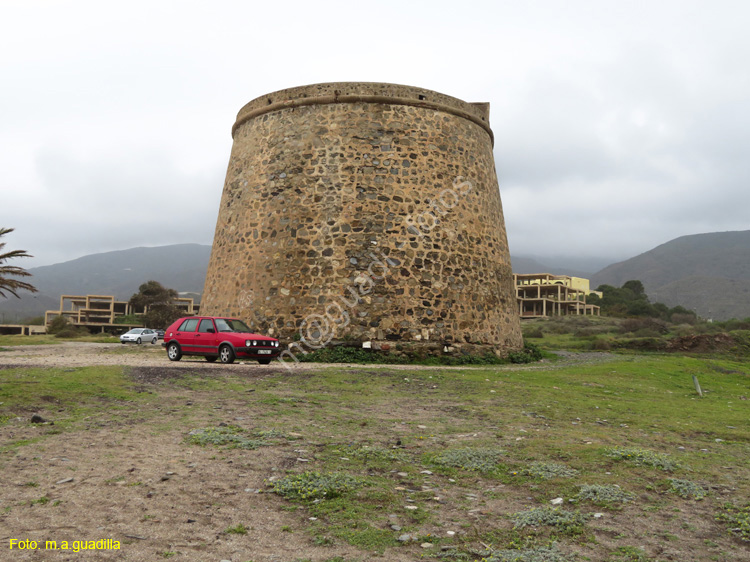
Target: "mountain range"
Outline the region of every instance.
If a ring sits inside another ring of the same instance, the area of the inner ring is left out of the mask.
[[[750,317],[750,231],[689,235],[672,240],[636,257],[604,267],[609,261],[600,259],[529,256],[511,256],[513,270],[517,273],[544,273],[564,274],[590,278],[592,289],[604,283],[619,287],[631,278],[641,280],[652,302],[662,302],[670,306],[680,305],[694,310],[702,317],[720,320]],[[40,291],[35,294],[23,294],[21,299],[11,298],[0,302],[0,323],[14,323],[59,307],[60,295],[111,294],[122,300],[129,299],[142,283],[152,279],[178,291],[198,298],[202,291],[211,250],[211,245],[182,244],[158,247],[139,248],[89,255],[63,263],[29,269],[31,281]]]
[[[89,255],[63,263],[27,269],[33,276],[29,281],[40,291],[34,294],[20,293],[21,299],[11,298],[0,302],[0,323],[14,323],[26,318],[42,315],[46,310],[59,309],[60,295],[84,295],[89,294],[114,295],[121,300],[127,300],[136,292],[141,284],[153,279],[182,293],[194,293],[199,295],[202,291],[212,246],[195,244],[181,244],[159,247],[142,247]]]
[[[610,265],[591,277],[592,286],[607,284],[619,287],[627,280],[636,279],[641,280],[652,302],[662,302],[670,306],[680,305],[696,311],[703,318],[721,320],[750,317],[750,230],[689,235],[675,239],[631,259]]]

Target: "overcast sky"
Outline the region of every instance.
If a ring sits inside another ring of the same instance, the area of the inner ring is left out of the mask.
[[[323,0],[254,2],[133,0],[125,2],[34,0],[0,0],[0,226],[17,228],[6,240],[8,249],[25,249],[36,257],[14,264],[31,267],[64,261],[92,253],[143,246],[212,241],[231,144],[231,127],[239,109],[253,98],[283,88],[328,81],[381,81],[425,87],[469,101],[489,101],[495,140],[495,157],[512,255],[574,255],[624,260],[684,234],[750,229],[750,1],[734,1],[426,1],[331,2]]]

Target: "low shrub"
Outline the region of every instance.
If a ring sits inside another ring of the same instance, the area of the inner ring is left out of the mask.
[[[558,507],[553,507],[545,506],[515,513],[511,517],[515,529],[527,527],[552,526],[560,528],[565,531],[575,531],[580,529],[590,517],[589,515],[565,510]]]
[[[729,524],[730,528],[730,532],[745,541],[750,541],[750,503],[742,507],[727,503],[725,504],[722,512],[717,515],[716,519]]]
[[[620,327],[621,333],[632,333],[638,335],[639,332],[648,332],[648,336],[644,335],[643,337],[658,337],[659,335],[668,333],[669,329],[667,323],[662,320],[655,318],[641,317],[639,318],[628,318],[622,321]]]
[[[55,338],[76,338],[82,335],[80,331],[76,328],[70,326],[59,331],[55,333]]]
[[[609,351],[613,348],[610,340],[602,338],[596,337],[590,341],[589,349],[599,351]]]
[[[606,456],[619,461],[627,461],[640,466],[650,466],[661,470],[670,472],[680,467],[680,464],[676,461],[671,459],[669,455],[639,448],[626,448],[617,447],[609,449],[605,452]]]
[[[635,496],[632,494],[623,490],[618,485],[583,485],[576,497],[577,501],[589,501],[596,504],[618,503],[622,503],[635,500]]]
[[[705,489],[698,484],[688,480],[676,479],[669,479],[670,485],[670,491],[682,497],[687,499],[691,497],[697,500],[703,499],[707,493]]]
[[[537,327],[526,330],[523,334],[524,338],[536,339],[540,339],[544,337],[544,333],[540,327]]]
[[[508,359],[511,363],[518,364],[530,363],[538,361],[542,359],[543,355],[539,347],[533,344],[525,342],[524,347],[522,351],[509,353]]]
[[[362,486],[362,482],[353,476],[340,473],[322,473],[314,471],[299,474],[289,475],[273,483],[273,492],[288,499],[308,500],[323,499],[329,499],[348,494]]]

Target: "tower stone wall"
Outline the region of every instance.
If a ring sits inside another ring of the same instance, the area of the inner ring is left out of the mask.
[[[492,350],[501,355],[523,346],[502,209],[494,164],[488,104],[474,104],[421,88],[377,83],[328,83],[288,89],[257,98],[241,109],[233,129],[233,143],[202,301],[202,313],[240,317],[256,330],[313,349],[335,340],[371,341],[391,345]]]

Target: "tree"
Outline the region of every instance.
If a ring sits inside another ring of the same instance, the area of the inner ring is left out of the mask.
[[[151,280],[139,286],[139,292],[133,295],[129,301],[130,305],[136,308],[147,308],[144,320],[147,326],[165,328],[182,315],[181,310],[174,305],[174,300],[179,297],[176,290],[164,287],[157,281]]]
[[[646,295],[645,289],[643,283],[639,280],[629,280],[622,285],[622,289],[627,289],[631,290],[636,297],[645,297]]]
[[[5,291],[20,299],[17,290],[25,290],[31,292],[38,292],[34,286],[28,283],[15,279],[11,279],[8,277],[29,277],[32,275],[24,269],[17,266],[4,265],[7,261],[14,258],[27,257],[33,257],[23,250],[16,250],[5,253],[1,253],[6,244],[0,241],[0,296],[7,298]],[[0,227],[0,237],[5,235],[14,231],[14,228],[4,228]]]

